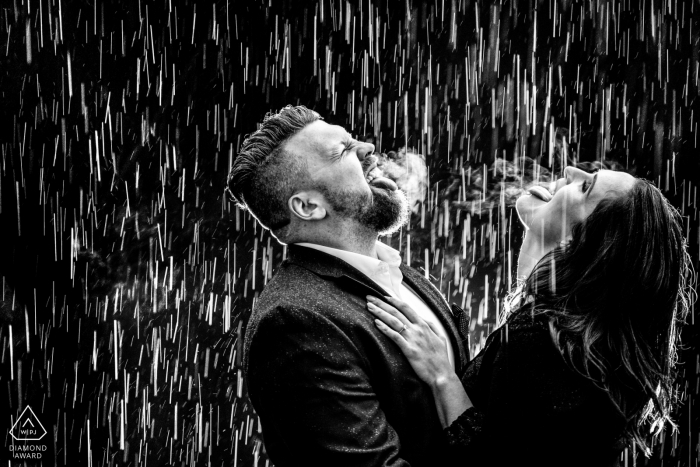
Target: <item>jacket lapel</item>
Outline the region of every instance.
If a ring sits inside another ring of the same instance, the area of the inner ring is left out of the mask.
[[[436,314],[448,333],[453,348],[458,356],[455,369],[459,375],[469,359],[464,346],[463,339],[455,323],[455,319],[448,303],[444,297],[432,283],[415,270],[402,264],[400,268],[406,282],[429,306]]]
[[[367,293],[381,297],[391,295],[370,278],[344,261],[336,257],[312,248],[291,244],[288,248],[288,261],[323,276],[347,280]],[[418,272],[402,264],[400,268],[404,280],[435,313],[447,332],[456,355],[455,368],[458,374],[468,361],[462,340],[456,326],[448,303],[436,288]]]

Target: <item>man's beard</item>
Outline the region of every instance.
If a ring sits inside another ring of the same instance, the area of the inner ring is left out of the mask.
[[[392,191],[382,188],[371,187],[372,193],[362,192],[352,190],[332,191],[325,186],[318,187],[337,215],[356,220],[359,224],[375,232],[380,236],[388,235],[397,231],[407,222],[410,210],[406,194],[400,190]]]

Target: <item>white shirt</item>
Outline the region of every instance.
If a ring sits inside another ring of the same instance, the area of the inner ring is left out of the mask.
[[[398,251],[377,240],[376,247],[378,259],[348,251],[310,243],[298,243],[298,245],[315,249],[334,256],[346,262],[370,278],[388,292],[391,296],[403,301],[417,313],[421,318],[430,323],[440,336],[446,339],[449,362],[454,369],[454,351],[448,335],[444,327],[435,314],[413,290],[402,282],[403,276],[399,268],[401,261],[401,256]]]

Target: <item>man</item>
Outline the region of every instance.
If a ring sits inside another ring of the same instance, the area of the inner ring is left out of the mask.
[[[318,114],[302,106],[287,107],[277,114],[266,117],[260,129],[245,140],[230,173],[227,190],[240,205],[248,209],[281,243],[289,245],[288,257],[258,298],[246,331],[244,347],[244,367],[250,398],[262,422],[263,439],[270,458],[276,465],[370,466],[445,465],[445,453],[440,423],[429,387],[420,381],[399,349],[375,327],[373,316],[366,309],[366,295],[394,296],[408,303],[442,334],[451,360],[459,372],[467,361],[462,338],[453,322],[450,308],[438,290],[416,271],[402,265],[399,252],[378,241],[378,236],[395,231],[407,221],[407,199],[394,182],[379,175],[373,145],[356,141],[341,127],[327,124]]]

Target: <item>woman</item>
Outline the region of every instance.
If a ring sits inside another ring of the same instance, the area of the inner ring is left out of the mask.
[[[659,431],[670,415],[673,396],[673,370],[679,323],[688,311],[689,289],[685,286],[690,265],[682,233],[682,217],[651,183],[624,173],[605,170],[591,174],[569,167],[551,191],[536,187],[517,201],[516,208],[526,230],[518,265],[519,291],[513,294],[511,312],[504,325],[489,337],[483,350],[474,358],[460,379],[448,364],[444,342],[412,310],[399,300],[368,297],[368,308],[377,318],[377,326],[403,350],[419,377],[431,387],[448,442],[464,465],[618,465],[622,449],[630,442],[649,452],[648,431]]]

